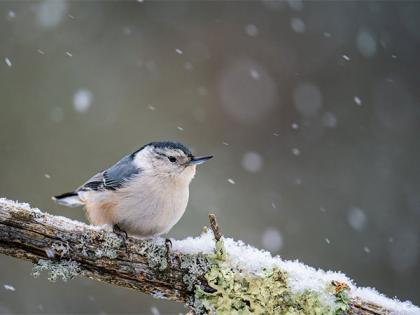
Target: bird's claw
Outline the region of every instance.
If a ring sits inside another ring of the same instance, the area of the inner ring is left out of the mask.
[[[168,263],[170,260],[170,254],[172,247],[172,241],[170,239],[166,238],[165,240],[166,254],[166,259]]]
[[[126,252],[128,252],[128,250],[126,242],[128,238],[128,236],[127,232],[123,230],[116,224],[114,224],[113,227],[113,231],[118,237],[122,239],[122,244],[125,248]]]

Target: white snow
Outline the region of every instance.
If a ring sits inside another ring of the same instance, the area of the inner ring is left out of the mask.
[[[148,105],[148,108],[152,111],[153,111],[157,108],[156,107],[152,105]]]
[[[75,92],[75,93],[73,97],[73,102],[74,108],[77,112],[82,113],[86,112],[91,107],[92,99],[93,101],[93,96],[92,92],[86,89],[80,89]]]
[[[229,178],[228,179],[227,181],[231,184],[235,184],[235,181],[233,179]]]
[[[292,151],[293,155],[298,156],[300,155],[301,151],[297,148],[293,148]]]
[[[260,79],[260,75],[257,70],[253,69],[251,69],[250,72],[251,77],[256,80]]]
[[[350,61],[350,57],[347,55],[342,55],[342,58],[347,61]]]
[[[303,20],[299,18],[292,18],[290,22],[290,25],[293,31],[294,31],[297,33],[304,33],[306,29],[306,26]]]
[[[10,10],[9,12],[8,10],[8,16],[11,20],[12,19],[16,17],[16,13],[14,11]]]
[[[183,53],[184,52],[180,49],[175,49],[176,53],[179,53],[177,54],[182,55]]]
[[[252,151],[251,151],[244,154],[241,161],[241,166],[247,171],[251,173],[255,173],[261,170],[261,169],[263,165],[263,161],[262,157],[259,153]]]
[[[291,129],[297,130],[299,127],[300,126],[296,123],[292,123],[291,127],[293,128]]]
[[[46,0],[41,2],[40,2],[34,7],[36,20],[39,25],[45,28],[52,28],[59,25],[62,21],[68,10],[68,5],[67,1],[63,0]]]
[[[10,207],[23,209],[38,215],[38,219],[36,216],[35,219],[36,221],[41,222],[48,224],[52,222],[53,219],[55,222],[59,221],[60,226],[62,230],[66,231],[67,230],[72,230],[76,229],[78,230],[89,229],[98,231],[103,230],[107,226],[99,226],[89,225],[82,222],[70,219],[66,217],[60,216],[55,215],[53,216],[45,212],[43,212],[37,208],[33,208],[27,203],[21,203],[17,201],[10,200],[6,198],[0,198],[0,207]]]
[[[257,26],[253,24],[248,24],[247,26],[246,24],[245,30],[246,34],[252,37],[253,37],[257,36],[259,32]]]
[[[15,291],[16,290],[15,287],[11,286],[13,285],[6,284],[2,287],[4,287],[4,289],[11,291]]]
[[[262,236],[262,244],[264,248],[272,252],[278,252],[283,246],[283,237],[281,233],[281,232],[276,229],[272,228],[267,228],[264,232]]]
[[[45,55],[45,52],[43,50],[39,49],[37,49],[37,52],[42,55]]]
[[[354,230],[359,231],[360,231],[365,228],[365,227],[367,223],[367,218],[365,212],[361,209],[357,207],[352,207],[348,210],[347,215],[347,219],[349,224]]]
[[[68,51],[66,51],[66,55],[70,57],[71,57],[74,55]]]
[[[365,57],[369,58],[374,56],[377,50],[377,45],[375,37],[370,31],[366,30],[360,30],[358,34],[356,40],[356,45],[360,53]]]
[[[180,126],[177,126],[177,129],[180,131],[184,131],[184,128]]]
[[[7,56],[4,60],[7,66],[10,67],[12,66],[12,64],[9,58]]]
[[[360,97],[356,96],[354,98],[354,103],[355,101],[356,105],[361,106],[362,104],[362,99],[361,101]]]
[[[302,292],[306,290],[314,290],[320,292],[324,292],[326,287],[330,285],[333,280],[346,283],[350,288],[350,296],[354,298],[358,297],[366,301],[378,304],[383,306],[390,310],[392,315],[420,315],[420,309],[409,301],[403,302],[396,299],[390,299],[379,293],[375,289],[369,288],[358,288],[351,279],[341,272],[326,271],[308,266],[296,260],[293,261],[283,260],[278,256],[273,257],[269,252],[257,249],[240,241],[236,241],[231,238],[224,238],[224,242],[228,257],[229,263],[235,268],[255,274],[259,274],[265,269],[277,267],[284,271],[288,274],[288,279],[291,289],[295,292]],[[198,237],[189,237],[183,240],[172,240],[172,247],[174,251],[190,254],[204,253],[206,254],[213,253],[215,244],[212,232],[209,231]],[[323,297],[327,303],[334,303],[334,297],[330,294],[326,293]]]
[[[152,315],[160,315],[160,312],[156,306],[152,306],[150,309]]]

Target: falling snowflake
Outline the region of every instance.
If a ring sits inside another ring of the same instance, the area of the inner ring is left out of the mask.
[[[298,148],[293,148],[292,151],[293,155],[298,156],[299,156],[301,152],[300,151]]]
[[[361,106],[362,104],[362,100],[357,96],[354,97],[354,103],[355,101],[356,105]]]
[[[272,228],[268,228],[270,229],[265,230],[262,236],[262,244],[264,248],[270,251],[274,252],[278,252],[283,246],[283,237],[281,233],[276,229]]]
[[[235,181],[233,179],[229,178],[228,179],[227,181],[231,184],[233,184],[231,185],[235,184]]]
[[[306,29],[306,28],[305,24],[303,20],[299,18],[292,18],[290,22],[290,25],[294,32],[295,31],[297,33],[304,33]]]
[[[5,284],[4,287],[5,289],[11,291],[15,291],[16,289],[11,285]]]
[[[260,79],[260,75],[257,70],[253,69],[251,69],[250,72],[251,77],[256,80]]]
[[[247,26],[246,24],[245,30],[246,34],[252,37],[253,37],[257,36],[259,32],[257,26],[256,26],[252,24],[248,24]]]
[[[157,307],[154,306],[150,308],[152,315],[160,315],[160,312]]]
[[[85,112],[90,108],[93,98],[93,93],[86,89],[81,89],[77,91],[76,92],[73,97],[73,104],[76,111],[81,113]]]
[[[9,58],[7,56],[4,60],[7,66],[10,67],[12,66],[12,64]]]
[[[242,167],[247,171],[251,173],[255,173],[261,170],[261,169],[263,165],[263,160],[260,154],[256,152],[251,151],[244,154],[242,158],[241,163]]]

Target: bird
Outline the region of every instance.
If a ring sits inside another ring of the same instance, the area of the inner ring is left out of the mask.
[[[199,157],[194,156],[188,147],[178,142],[170,141],[158,141],[149,143],[132,153],[125,156],[113,165],[93,176],[76,190],[52,197],[55,202],[61,205],[72,207],[84,206],[87,217],[91,224],[112,226],[114,232],[128,234],[144,239],[151,238],[168,233],[184,214],[188,203],[189,195],[189,185],[196,172],[196,166],[205,162],[214,157],[210,155]]]

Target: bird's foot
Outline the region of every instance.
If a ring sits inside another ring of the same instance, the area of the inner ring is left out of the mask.
[[[123,230],[116,224],[114,224],[113,227],[113,231],[118,237],[122,239],[122,244],[125,248],[126,252],[128,252],[127,244],[126,243],[128,236],[127,232]]]

